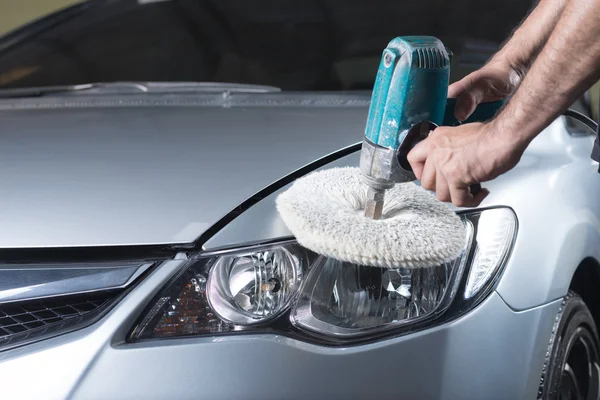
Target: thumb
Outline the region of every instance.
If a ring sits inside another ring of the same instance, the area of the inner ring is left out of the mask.
[[[457,99],[454,112],[456,118],[460,121],[464,121],[472,114],[476,107],[480,104],[484,97],[485,93],[485,89],[480,86],[482,85],[473,85],[466,91],[460,94]]]
[[[482,81],[479,79],[476,72],[465,77],[461,80],[456,82],[449,86],[448,91],[448,98],[457,98],[454,113],[456,118],[460,121],[466,120],[473,112],[477,106],[482,100],[485,94],[485,89]]]
[[[459,96],[459,95],[467,90],[468,86],[468,77],[466,77],[449,85],[448,89],[448,93],[447,97],[450,98],[455,98]]]

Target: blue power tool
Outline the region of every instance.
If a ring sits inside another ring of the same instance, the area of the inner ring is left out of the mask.
[[[438,38],[427,36],[407,36],[394,38],[384,50],[375,81],[361,153],[360,166],[364,181],[368,187],[368,195],[364,215],[375,220],[381,218],[384,201],[385,191],[398,183],[414,181],[416,178],[406,158],[409,151],[418,143],[427,137],[431,131],[441,125],[451,126],[459,123],[453,116],[455,99],[447,99],[450,71],[451,54]],[[465,123],[490,119],[502,105],[502,101],[480,104]]]

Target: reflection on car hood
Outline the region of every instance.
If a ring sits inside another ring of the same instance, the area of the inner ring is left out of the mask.
[[[2,192],[0,199],[0,248],[184,243],[193,241],[209,227],[247,198],[283,176],[322,156],[362,140],[369,96],[351,103],[292,105],[287,96],[287,107],[275,100],[245,107],[203,106],[201,102],[195,105],[177,106],[175,101],[161,100],[149,105],[122,106],[103,97],[96,103],[89,99],[71,99],[72,104],[60,103],[56,99],[31,101],[19,99],[17,103],[6,100],[0,104],[0,185]]]

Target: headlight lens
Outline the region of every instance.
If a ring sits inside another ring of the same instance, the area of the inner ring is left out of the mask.
[[[467,227],[468,243],[461,256],[453,262],[430,268],[376,268],[342,262],[312,253],[291,240],[270,245],[249,247],[210,254],[200,253],[191,256],[189,261],[152,302],[131,332],[129,340],[138,340],[208,334],[213,335],[240,331],[308,334],[326,340],[340,341],[358,340],[405,327],[429,325],[436,319],[448,314],[463,312],[487,295],[506,261],[516,234],[516,218],[512,210],[499,208],[461,214]]]
[[[454,262],[428,268],[377,268],[342,262],[326,257],[320,257],[310,272],[296,306],[291,315],[293,323],[297,326],[325,336],[350,337],[387,330],[428,318],[444,310],[449,305],[456,287],[460,281],[456,277],[461,276],[464,268],[467,251]]]

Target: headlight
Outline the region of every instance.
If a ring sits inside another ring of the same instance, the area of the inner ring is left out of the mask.
[[[180,274],[161,292],[151,308],[136,327],[131,335],[133,339],[141,339],[191,335],[203,333],[216,333],[248,329],[272,321],[288,310],[297,296],[304,274],[308,270],[311,260],[311,253],[292,241],[277,244],[277,245],[254,247],[239,251],[223,252],[213,256],[202,254],[193,255]]]
[[[497,208],[461,214],[467,227],[468,244],[459,258],[453,262],[429,268],[376,268],[341,262],[312,253],[291,240],[270,245],[250,247],[209,254],[203,253],[194,254],[182,269],[159,293],[136,324],[129,337],[131,341],[195,335],[235,334],[240,331],[259,332],[277,332],[307,336],[334,342],[369,339],[386,333],[430,326],[439,320],[446,320],[473,307],[492,290],[512,247],[516,233],[516,217],[510,209]]]

